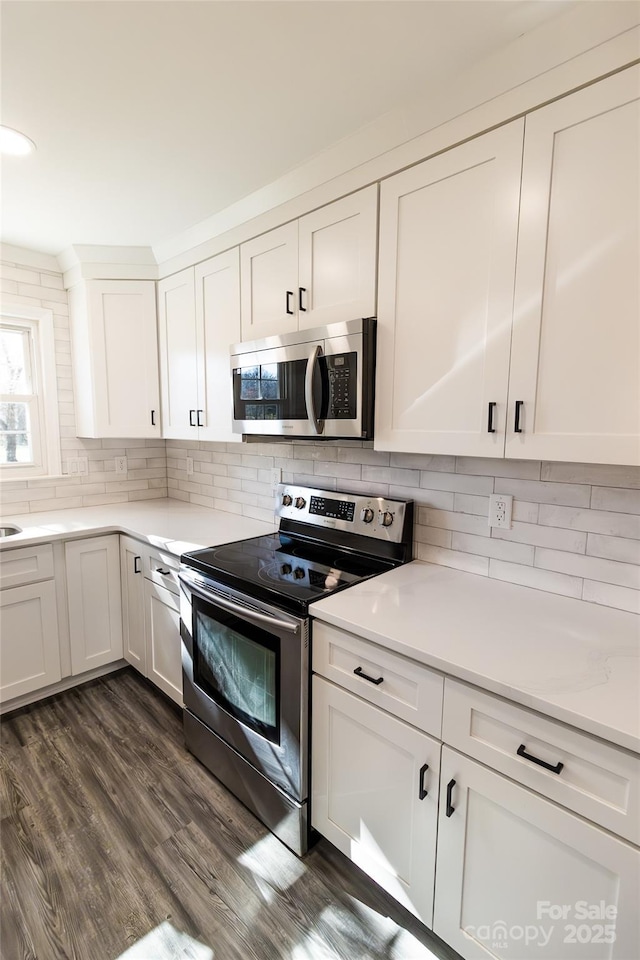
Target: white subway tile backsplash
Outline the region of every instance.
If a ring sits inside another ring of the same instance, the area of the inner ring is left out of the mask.
[[[640,566],[578,554],[536,547],[535,566],[546,569],[570,575],[640,590]]]
[[[495,493],[511,494],[516,499],[542,503],[549,503],[573,506],[589,506],[590,494],[589,486],[574,484],[499,478],[495,479]]]
[[[492,528],[491,534],[492,538],[521,543],[584,554],[587,541],[587,534],[583,532],[550,527],[544,527],[534,523],[513,522],[510,529],[498,528]]]
[[[494,477],[441,473],[430,471],[420,471],[420,486],[427,489],[448,491],[471,494],[488,495],[494,492]]]
[[[497,540],[487,537],[483,537],[462,533],[454,532],[452,538],[452,549],[462,551],[476,555],[499,559],[515,563],[532,565],[534,557],[534,547],[526,544]]]
[[[478,516],[450,511],[433,509],[426,507],[418,507],[418,523],[423,526],[440,528],[489,538],[491,532],[486,517]]]
[[[605,487],[594,487],[592,489],[591,507],[594,509],[599,509],[630,514],[640,514],[640,490]]]
[[[489,558],[443,548],[418,542],[416,552],[417,559],[450,567],[479,575],[487,576],[489,568]]]
[[[587,555],[629,563],[640,564],[640,542],[635,540],[589,533],[587,541],[586,551]]]
[[[611,487],[631,488],[640,489],[640,466],[631,466],[595,464],[542,462],[542,468],[541,479],[553,481],[577,483]]]
[[[411,468],[426,471],[436,471],[441,472],[454,473],[456,468],[456,458],[452,456],[399,453],[393,452],[390,456],[390,465],[394,467]]]
[[[381,483],[387,483],[391,485],[407,487],[420,487],[420,472],[412,469],[396,467],[384,467],[362,466],[362,480],[365,481],[369,480]]]
[[[494,458],[456,457],[456,473],[496,477],[533,480],[540,480],[541,465],[539,461],[510,460]]]
[[[493,578],[545,591],[579,599],[582,594],[582,579],[559,573],[555,573],[529,566],[507,562],[492,558],[489,562],[489,575]]]
[[[574,509],[563,507],[547,505],[540,505],[539,521],[540,525],[547,525],[634,539],[640,539],[640,516],[635,516],[591,509]]]
[[[592,602],[631,612],[640,615],[640,591],[590,580],[584,580],[583,599]]]

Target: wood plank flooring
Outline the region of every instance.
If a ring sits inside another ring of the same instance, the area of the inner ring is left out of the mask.
[[[181,716],[170,703],[130,668],[65,692],[3,720],[0,762],[1,873],[0,884],[0,955],[3,960],[336,960],[456,960],[457,956],[375,886],[324,840],[301,861],[278,841],[184,749]]]

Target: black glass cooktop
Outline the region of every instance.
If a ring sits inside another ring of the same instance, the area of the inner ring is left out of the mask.
[[[306,609],[309,604],[339,590],[393,568],[397,563],[348,552],[332,546],[293,539],[281,533],[258,537],[195,551],[180,557],[183,563],[212,579],[254,597],[298,612]]]

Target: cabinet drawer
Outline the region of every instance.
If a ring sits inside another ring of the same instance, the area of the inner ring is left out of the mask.
[[[603,742],[543,716],[448,678],[445,684],[443,739],[452,746],[636,844],[640,842],[640,758],[622,749]],[[543,761],[551,766],[562,765],[558,773],[541,765],[535,761]]]
[[[52,578],[54,577],[54,570],[53,549],[50,543],[2,551],[0,555],[0,587],[17,586]]]
[[[144,557],[144,576],[148,579],[178,595],[179,591],[178,577],[179,565],[179,558],[167,551],[146,548],[141,544],[141,551]]]
[[[373,643],[314,620],[313,629],[313,667],[314,671],[348,689],[399,718],[428,733],[440,738],[444,677],[412,661],[408,660]],[[381,682],[375,683],[356,673],[357,671]]]

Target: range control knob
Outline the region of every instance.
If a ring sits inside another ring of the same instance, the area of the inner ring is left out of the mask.
[[[296,580],[304,579],[306,575],[304,568],[298,567],[293,570],[293,575]]]
[[[296,498],[295,503],[295,507],[298,509],[302,509],[304,508],[306,504],[306,500],[302,497],[300,497],[300,496]]]
[[[364,508],[361,512],[361,519],[365,524],[371,523],[374,519],[374,513],[373,509],[369,508]]]
[[[290,564],[286,563],[284,564],[283,564],[281,568],[281,572],[283,575],[287,575],[291,574],[292,570],[292,568]]]
[[[381,522],[383,527],[389,527],[393,522],[394,517],[393,513],[389,512],[390,511],[385,511],[382,515]]]
[[[282,504],[285,506],[289,506],[293,503],[291,495],[287,494],[285,494],[282,499]]]

